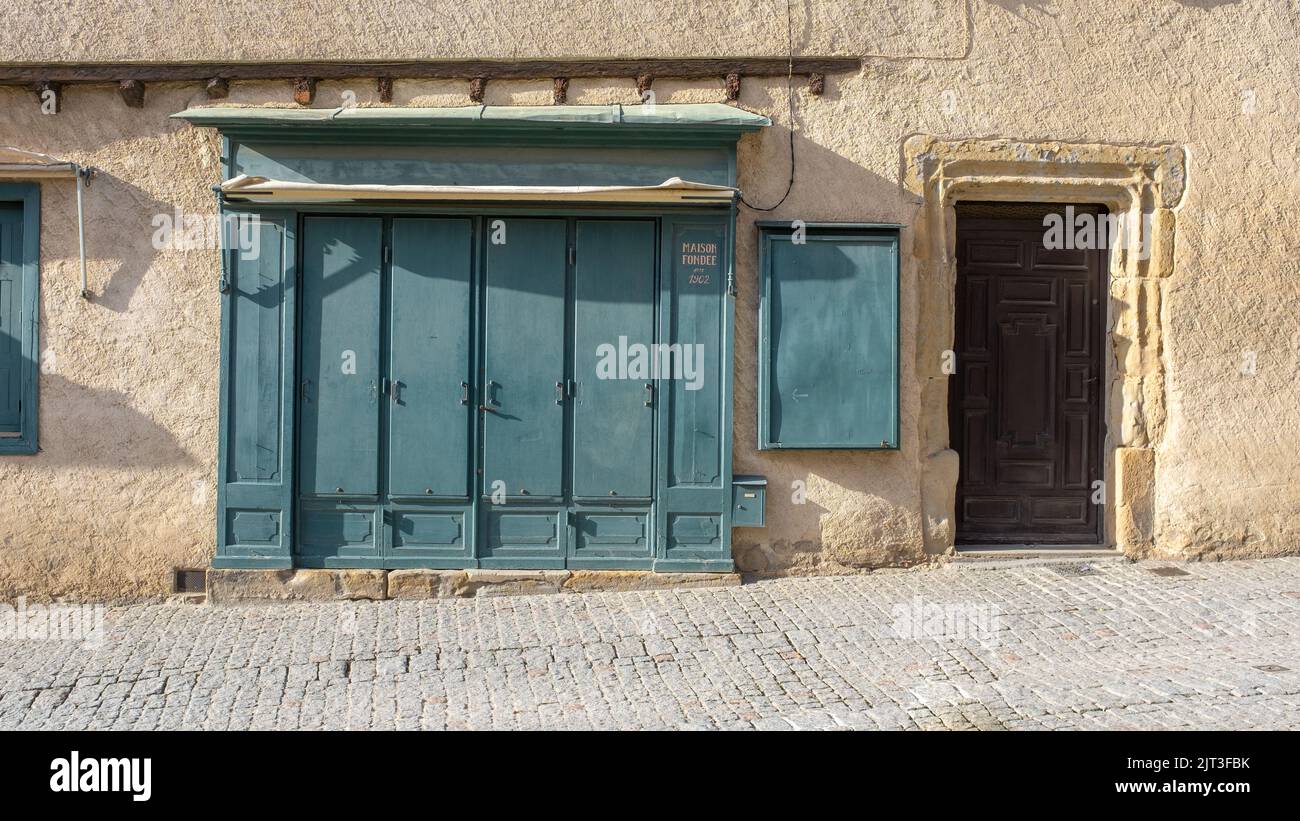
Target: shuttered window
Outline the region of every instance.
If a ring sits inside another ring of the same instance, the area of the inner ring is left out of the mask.
[[[794,225],[787,223],[761,223],[761,268],[759,377],[759,445],[761,449],[808,448],[896,449],[899,444],[898,397],[898,230],[896,226]]]
[[[36,452],[36,399],[37,387],[36,346],[38,263],[39,187],[34,184],[0,184],[0,454],[28,454]]]

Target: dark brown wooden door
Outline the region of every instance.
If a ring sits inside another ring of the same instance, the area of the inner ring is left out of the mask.
[[[1095,544],[1101,542],[1101,507],[1093,502],[1095,482],[1103,479],[1101,393],[1105,265],[1102,250],[1046,249],[1042,207],[988,206],[957,210],[956,371],[950,381],[950,439],[961,460],[956,500],[958,544]]]

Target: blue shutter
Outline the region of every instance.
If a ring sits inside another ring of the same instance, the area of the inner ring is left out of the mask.
[[[470,402],[472,221],[468,219],[432,219],[398,218],[392,222],[392,244],[389,373],[394,385],[388,430],[388,493],[395,497],[467,499],[469,492],[470,423],[472,419]]]
[[[0,202],[0,436],[7,438],[18,435],[21,430],[23,351],[21,327],[22,279],[22,204],[14,202]]]
[[[896,229],[808,225],[803,242],[795,242],[787,224],[764,226],[761,245],[760,362],[759,440],[761,449],[796,448],[897,449],[899,445],[898,392],[898,235]]]
[[[703,355],[693,359],[703,370],[695,381],[687,378],[662,378],[658,381],[659,421],[659,495],[656,513],[658,540],[655,569],[663,571],[730,571],[733,567],[730,551],[730,384],[734,302],[729,291],[731,260],[728,218],[684,217],[663,219],[660,343],[679,345],[685,357],[689,347]]]
[[[606,220],[579,220],[576,226],[576,256],[574,294],[573,372],[576,383],[573,406],[573,496],[588,499],[649,499],[652,495],[653,389],[651,378],[633,379],[629,373],[612,379],[598,378],[599,350],[614,351],[619,361],[626,359],[621,354],[637,344],[651,352],[654,339],[654,223],[650,221]]]
[[[38,340],[37,336],[39,273],[39,186],[31,183],[0,184],[0,454],[34,454],[37,450],[37,388],[39,371],[37,365]]]
[[[290,567],[291,561],[293,434],[295,385],[293,380],[295,215],[259,217],[252,253],[243,253],[230,235],[225,258],[228,286],[223,297],[217,543],[213,567]],[[236,230],[232,221],[226,229]]]
[[[491,495],[494,482],[503,482],[507,499],[557,498],[562,495],[564,411],[560,390],[564,377],[565,290],[567,237],[564,219],[504,219],[506,243],[488,242],[486,256],[485,365],[484,403],[491,409],[484,416],[484,440],[483,495]]]
[[[563,567],[567,529],[557,509],[564,495],[564,409],[566,290],[568,234],[564,219],[486,218],[485,289],[482,402],[483,406],[481,495],[490,498],[499,487],[509,503],[483,506],[478,554],[483,566]],[[505,243],[492,242],[503,227]]]

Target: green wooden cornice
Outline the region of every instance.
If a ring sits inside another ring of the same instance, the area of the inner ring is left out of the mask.
[[[217,128],[222,134],[243,142],[369,144],[670,145],[717,145],[734,143],[741,135],[772,125],[767,117],[720,103],[645,105],[472,106],[435,108],[378,107],[374,108],[304,109],[214,106],[188,109],[171,116],[199,127]]]

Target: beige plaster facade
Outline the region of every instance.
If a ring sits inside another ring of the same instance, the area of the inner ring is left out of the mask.
[[[831,75],[820,97],[794,78],[795,179],[789,198],[770,214],[741,209],[736,241],[735,471],[769,477],[768,527],[733,532],[737,569],[760,574],[833,573],[922,563],[951,551],[956,454],[948,448],[946,384],[939,357],[952,343],[953,207],[962,200],[1093,202],[1150,217],[1151,258],[1112,253],[1107,313],[1107,539],[1128,555],[1195,560],[1293,554],[1300,550],[1300,215],[1299,6],[1292,0],[1037,3],[995,0],[870,4],[816,1],[791,5],[792,44],[799,55],[862,57],[862,70]],[[42,182],[39,454],[0,457],[0,599],[65,597],[81,600],[158,598],[170,593],[173,567],[207,567],[214,550],[220,307],[216,250],[153,250],[151,219],[159,213],[216,213],[210,186],[220,180],[220,145],[214,134],[167,118],[186,107],[211,104],[199,83],[148,83],[143,108],[128,108],[112,85],[69,85],[58,114],[46,114],[29,88],[0,85],[0,143],[101,169],[85,192],[90,299],[81,299],[73,182]],[[0,28],[0,63],[190,61],[640,58],[786,56],[785,2],[428,3],[358,2],[70,2],[55,16],[45,3],[17,0]],[[894,452],[756,450],[757,218],[902,223],[901,449]],[[771,117],[775,126],[741,140],[740,187],[751,204],[776,203],[790,174],[787,78],[746,77],[736,104]],[[465,81],[396,78],[392,105],[467,105]],[[569,103],[637,102],[635,81],[572,77]],[[223,105],[292,106],[292,87],[285,81],[236,81]],[[653,84],[658,103],[723,101],[724,81],[664,79]],[[549,104],[553,84],[540,80],[488,81],[485,103]],[[314,107],[335,108],[350,91],[361,105],[380,105],[373,77],[320,83]],[[790,501],[794,481],[806,482],[806,504]]]

